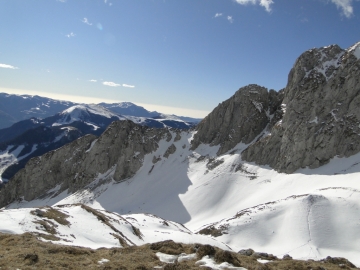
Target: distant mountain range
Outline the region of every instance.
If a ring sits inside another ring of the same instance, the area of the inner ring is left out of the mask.
[[[82,104],[66,101],[55,100],[50,98],[42,97],[35,95],[17,95],[4,93],[0,93],[0,129],[6,128],[22,120],[29,119],[33,117],[43,119],[52,116],[65,110],[73,106],[85,104]],[[140,117],[141,119],[133,118],[132,120],[145,125],[152,126],[164,127],[169,125],[170,127],[180,127],[184,128],[193,126],[200,122],[202,119],[180,116],[163,114],[155,111],[151,112],[142,107],[130,102],[122,102],[118,103],[99,103],[98,105],[107,109],[115,115],[120,116]],[[155,119],[159,122],[163,122],[169,120],[181,122],[186,122],[183,124],[177,123],[173,126],[170,121],[163,125],[154,122],[150,119]],[[142,118],[149,118],[149,122],[147,120]]]
[[[76,103],[65,101],[56,100],[48,98],[35,95],[17,95],[4,93],[0,93],[0,129],[8,127],[22,120],[28,119],[32,117],[41,118],[49,117],[70,107],[76,105]]]
[[[37,96],[21,95],[12,95],[0,93],[0,109],[3,115],[7,115],[9,117],[2,118],[1,124],[7,126],[0,130],[0,153],[3,157],[0,161],[0,181],[7,181],[18,171],[33,157],[41,155],[47,152],[58,148],[87,134],[92,134],[98,136],[103,132],[111,122],[118,120],[130,120],[138,124],[156,128],[163,128],[165,127],[187,129],[196,125],[201,119],[185,117],[180,117],[173,115],[167,115],[156,112],[150,112],[142,107],[129,102],[117,103],[110,104],[102,103],[98,105],[94,104],[77,104],[70,102],[65,102]],[[16,119],[23,119],[9,126]]]

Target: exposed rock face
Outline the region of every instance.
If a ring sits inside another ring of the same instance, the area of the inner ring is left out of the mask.
[[[74,192],[84,187],[91,182],[100,173],[105,173],[114,167],[115,171],[113,177],[115,181],[121,181],[134,175],[142,165],[144,156],[158,148],[158,142],[162,139],[171,139],[172,135],[167,129],[153,129],[146,127],[137,125],[130,121],[117,121],[112,123],[102,135],[98,138],[93,135],[87,135],[59,149],[49,152],[42,156],[31,159],[27,164],[24,169],[18,172],[11,180],[0,192],[0,208],[23,196],[25,200],[32,200],[45,193],[60,184],[61,186],[58,192],[69,189],[69,192]]]
[[[194,149],[202,143],[213,145],[221,145],[217,154],[220,155],[231,149],[237,144],[241,142],[245,143],[249,143],[255,139],[264,129],[270,121],[270,112],[275,112],[277,107],[281,104],[282,99],[281,94],[273,90],[269,91],[265,88],[254,84],[243,87],[236,92],[234,96],[218,105],[197,127],[197,132],[192,143],[192,149]]]
[[[176,149],[175,145],[173,144],[171,145],[170,145],[164,154],[163,157],[168,158],[171,154],[175,153]]]
[[[335,156],[350,156],[360,151],[360,86],[359,82],[360,78],[360,42],[345,51],[336,45],[310,50],[302,54],[296,61],[289,75],[282,107],[284,114],[281,120],[275,123],[271,129],[271,133],[265,136],[247,148],[242,154],[243,159],[261,164],[268,164],[277,170],[282,172],[291,173],[300,168],[308,167],[315,168],[326,163]]]

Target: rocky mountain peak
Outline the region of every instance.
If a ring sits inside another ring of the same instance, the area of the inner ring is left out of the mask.
[[[202,143],[213,145],[221,145],[217,155],[222,154],[233,148],[237,144],[241,142],[247,144],[254,140],[265,128],[270,121],[270,115],[276,111],[282,100],[282,92],[277,92],[273,90],[268,91],[268,89],[254,84],[252,84],[241,88],[229,99],[219,104],[207,117],[203,119],[197,127],[197,131],[192,142],[192,148],[194,149]]]
[[[283,118],[276,123],[271,130],[270,134],[262,138],[247,148],[242,155],[245,160],[254,161],[260,164],[268,164],[277,170],[287,173],[291,173],[300,168],[308,167],[315,168],[327,163],[332,158],[336,156],[350,156],[360,151],[360,140],[359,133],[360,113],[358,109],[360,105],[360,87],[359,83],[360,67],[360,62],[356,56],[357,47],[353,46],[346,51],[335,45],[307,51],[298,58],[289,74],[288,82],[284,92],[284,97],[282,108],[284,113]]]

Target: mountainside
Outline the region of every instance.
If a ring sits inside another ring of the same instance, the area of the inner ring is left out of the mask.
[[[299,57],[289,75],[289,80],[285,89],[278,92],[255,85],[250,85],[239,89],[234,96],[219,105],[193,130],[157,129],[139,125],[127,120],[113,122],[99,137],[87,135],[43,156],[31,159],[0,191],[0,207],[6,207],[5,215],[10,215],[13,208],[82,204],[122,215],[148,213],[185,225],[190,231],[228,245],[232,250],[251,249],[272,253],[280,258],[287,254],[295,258],[319,260],[327,256],[343,256],[359,266],[360,232],[358,213],[360,206],[360,155],[358,147],[360,143],[357,102],[360,98],[359,84],[357,84],[360,61],[360,43],[346,50],[342,50],[336,45],[308,51]]]
[[[266,127],[278,112],[283,98],[283,91],[277,92],[273,90],[268,91],[266,88],[256,85],[249,85],[240,89],[229,99],[223,102],[210,113],[197,127],[197,132],[192,143],[192,149],[196,149],[201,143],[213,145],[221,145],[217,155],[223,154],[234,147],[237,144],[241,142],[247,144],[253,141],[259,135],[263,132]],[[280,118],[277,114],[275,119]]]
[[[0,182],[7,182],[12,177],[21,169],[24,168],[25,164],[33,157],[40,156],[50,151],[54,150],[83,136],[89,133],[96,133],[96,130],[90,130],[88,126],[80,122],[76,122],[75,125],[61,126],[51,127],[41,126],[28,130],[21,135],[5,143],[0,143]]]
[[[315,168],[327,163],[335,156],[347,157],[359,152],[360,148],[360,86],[359,82],[360,74],[360,63],[359,59],[360,43],[358,43],[345,51],[336,45],[310,50],[302,54],[296,61],[294,66],[290,72],[288,82],[284,92],[284,99],[281,105],[284,113],[282,119],[273,126],[268,135],[263,137],[244,151],[243,156],[245,160],[257,162],[259,164],[268,164],[275,169],[282,172],[291,173],[300,168],[310,167]]]
[[[17,95],[2,93],[0,93],[0,129],[8,127],[19,121],[31,118],[32,117],[41,118],[45,118],[53,115],[64,110],[69,107],[76,105],[75,103],[67,101],[54,100],[52,99],[38,96],[26,95]]]
[[[88,105],[82,104],[73,106],[53,116],[42,119],[36,118],[21,121],[7,128],[0,130],[0,181],[6,181],[12,177],[18,171],[24,167],[27,161],[34,157],[39,156],[47,152],[58,148],[78,138],[87,134],[92,134],[98,136],[103,133],[109,124],[116,120],[123,120],[128,119],[141,125],[159,128],[169,127],[187,129],[197,123],[186,122],[175,116],[158,115],[159,119],[155,119],[142,117],[124,116],[119,115],[99,105],[92,104]]]
[[[110,123],[116,120],[124,119],[100,106],[96,105],[75,105],[53,116],[42,119],[33,118],[21,121],[6,129],[0,130],[0,181],[6,181],[15,175],[15,173],[22,169],[29,160],[34,157],[40,156],[52,150],[54,150],[87,134],[100,135],[107,127]]]

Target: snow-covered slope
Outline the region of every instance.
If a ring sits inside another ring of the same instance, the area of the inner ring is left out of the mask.
[[[60,244],[80,246],[93,248],[108,247],[122,247],[146,244],[170,239],[179,242],[188,244],[195,243],[210,244],[226,250],[231,250],[228,246],[214,239],[201,235],[195,234],[182,225],[175,222],[165,220],[159,217],[149,214],[142,214],[120,215],[101,210],[96,210],[83,205],[67,205],[56,207],[30,208],[2,211],[0,213],[0,218],[2,221],[0,225],[0,232],[20,234],[26,232],[34,233],[44,240],[50,240]]]
[[[7,179],[3,179],[2,176],[3,172],[9,167],[14,164],[25,158],[35,151],[37,146],[38,145],[34,145],[29,152],[25,154],[21,154],[25,147],[25,145],[21,145],[17,146],[9,145],[4,151],[0,151],[0,183],[6,182],[9,180]]]
[[[28,207],[82,203],[98,209],[103,209],[120,214],[151,213],[168,220],[182,223],[194,233],[212,225],[224,233],[216,239],[227,244],[233,249],[251,248],[261,251],[271,252],[278,256],[288,253],[295,258],[308,259],[320,259],[327,256],[343,256],[360,266],[360,260],[356,253],[360,248],[359,196],[360,184],[358,180],[360,176],[360,154],[347,158],[335,158],[328,164],[317,169],[302,169],[291,175],[279,173],[265,166],[259,166],[241,160],[240,153],[247,145],[240,144],[224,155],[216,157],[217,148],[202,144],[195,151],[189,150],[194,132],[182,132],[180,140],[175,141],[176,133],[170,141],[162,140],[156,152],[146,155],[144,159],[144,164],[134,177],[120,183],[110,179],[115,168],[99,175],[88,187],[70,195],[65,191],[54,197],[56,191],[51,191],[49,195],[30,202],[21,201],[11,204],[8,208]],[[167,158],[162,155],[171,144],[176,145],[176,151]],[[162,159],[156,163],[152,163],[154,156]]]

